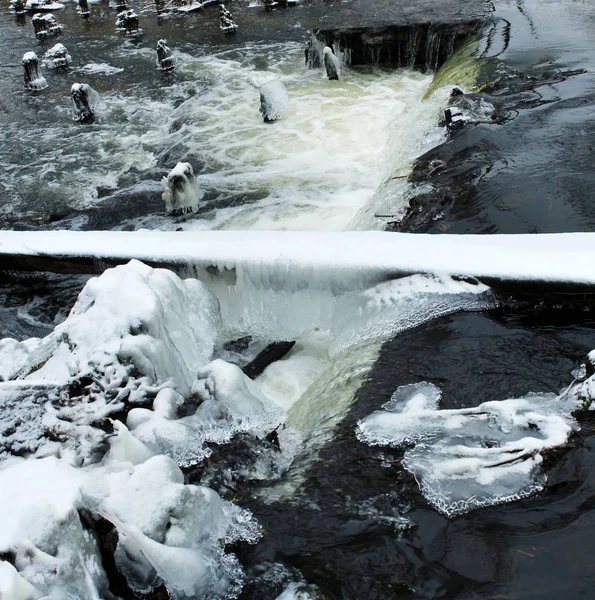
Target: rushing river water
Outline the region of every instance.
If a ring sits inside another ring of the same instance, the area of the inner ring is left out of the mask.
[[[450,88],[444,88],[422,101],[434,74],[378,66],[346,67],[339,81],[328,81],[321,69],[306,70],[303,53],[313,24],[326,24],[332,12],[349,25],[357,16],[351,3],[304,6],[264,14],[261,7],[235,2],[229,6],[241,28],[232,40],[220,33],[216,6],[191,15],[156,17],[152,7],[137,5],[143,37],[129,39],[114,32],[115,11],[102,4],[92,5],[92,20],[84,22],[71,5],[57,13],[73,63],[68,72],[43,71],[50,88],[34,95],[23,90],[21,58],[30,49],[40,55],[57,41],[36,42],[29,18],[20,26],[6,9],[0,16],[2,63],[0,71],[0,219],[4,228],[103,229],[238,229],[340,230],[382,228],[378,213],[399,214],[411,190],[400,178],[384,189],[385,180],[408,172],[412,160],[447,140],[439,122]],[[557,394],[572,381],[571,372],[595,345],[593,316],[578,301],[552,306],[513,298],[494,311],[488,298],[461,305],[476,311],[448,316],[458,308],[432,304],[417,290],[394,309],[398,334],[374,339],[361,335],[345,348],[335,349],[317,297],[302,296],[312,307],[312,323],[285,358],[272,364],[257,380],[263,392],[288,411],[287,424],[302,435],[294,462],[277,481],[234,478],[254,457],[243,439],[215,454],[205,469],[186,473],[188,482],[201,482],[254,513],[264,533],[259,543],[233,545],[246,575],[242,600],[275,600],[292,581],[316,585],[322,597],[350,600],[358,598],[590,598],[595,575],[588,558],[594,529],[592,417],[584,416],[568,447],[550,458],[547,489],[538,495],[509,504],[475,510],[451,519],[438,513],[421,494],[413,475],[402,467],[403,451],[365,445],[354,435],[359,420],[380,409],[400,386],[426,381],[441,388],[443,409],[470,408],[487,401],[523,397],[532,392]],[[501,86],[492,99],[517,113],[506,125],[478,124],[451,142],[490,164],[475,183],[474,193],[428,225],[429,231],[476,233],[595,230],[591,197],[593,65],[593,8],[581,2],[497,2],[494,32],[484,53],[527,75],[523,89]],[[0,282],[0,337],[43,337],[63,321],[88,277],[3,272]],[[161,180],[179,160],[192,163],[203,195],[198,212],[176,217],[164,214]],[[224,359],[248,362],[266,342],[291,337],[295,330],[272,319],[239,332],[223,322],[223,338],[251,335],[258,341],[238,350],[233,344],[217,349]],[[282,79],[291,97],[291,116],[274,124],[263,124],[258,113],[258,87],[271,79]],[[85,126],[73,123],[69,91],[73,82],[88,82],[104,99],[96,124]],[[155,43],[165,37],[178,63],[174,73],[161,74],[155,66]],[[381,6],[364,19],[389,23],[391,10]],[[551,77],[568,69],[585,69],[573,77]],[[112,590],[127,597],[116,578]],[[264,303],[259,317],[278,305]]]

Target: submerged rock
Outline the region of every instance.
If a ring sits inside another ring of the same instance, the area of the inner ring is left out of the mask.
[[[50,68],[61,69],[65,69],[70,65],[72,58],[68,53],[67,49],[62,43],[58,43],[43,54],[43,65]]]

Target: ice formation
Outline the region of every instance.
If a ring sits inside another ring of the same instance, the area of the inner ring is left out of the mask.
[[[211,453],[206,446],[206,442],[226,443],[239,433],[247,433],[261,438],[280,426],[284,420],[284,412],[261,393],[257,386],[242,373],[239,367],[218,359],[198,370],[198,377],[193,387],[193,396],[201,401],[194,414],[176,419],[176,408],[183,403],[184,398],[171,389],[161,390],[156,397],[152,411],[142,408],[135,408],[129,412],[127,423],[133,435],[154,452],[166,453],[183,466],[193,466]]]
[[[139,21],[137,13],[132,8],[127,10],[122,10],[118,13],[115,25],[116,31],[124,33],[127,35],[139,35],[143,33],[143,30],[139,28]]]
[[[173,599],[193,597],[225,598],[236,594],[242,578],[241,569],[233,556],[224,554],[224,545],[239,539],[254,541],[258,538],[256,524],[248,513],[230,505],[207,487],[184,484],[184,476],[173,460],[164,456],[153,456],[139,463],[139,456],[133,452],[128,456],[120,452],[117,460],[108,454],[103,463],[83,468],[75,468],[62,459],[51,457],[34,460],[8,460],[0,464],[0,484],[3,490],[0,505],[5,520],[0,537],[0,552],[12,554],[14,567],[0,561],[0,571],[8,580],[0,583],[12,591],[11,600],[50,597],[59,592],[71,598],[85,599],[110,597],[97,540],[93,531],[93,521],[101,518],[113,524],[119,537],[114,562],[134,592],[147,593],[162,582]]]
[[[74,83],[71,88],[71,95],[73,106],[73,120],[82,123],[91,123],[95,121],[97,107],[102,106],[102,101],[98,93],[86,83]]]
[[[220,28],[223,32],[229,34],[234,33],[238,30],[238,26],[233,19],[232,13],[226,8],[224,4],[220,4]]]
[[[191,164],[186,162],[180,162],[171,170],[167,177],[162,178],[162,183],[164,191],[162,195],[168,213],[183,212],[181,213],[194,212],[198,209],[198,203],[203,195],[199,189],[195,178],[193,169]]]
[[[133,261],[88,281],[67,319],[44,339],[0,340],[0,362],[3,380],[0,384],[0,506],[5,524],[0,531],[0,554],[11,562],[0,561],[0,592],[10,594],[11,600],[29,600],[61,594],[80,599],[111,597],[101,557],[99,529],[118,532],[114,561],[132,591],[143,595],[163,583],[172,599],[236,597],[241,587],[242,571],[234,556],[225,553],[224,546],[238,540],[256,541],[260,534],[250,513],[221,499],[215,491],[204,486],[186,484],[179,465],[194,465],[208,454],[204,443],[223,444],[242,432],[256,439],[267,435],[284,421],[284,412],[265,397],[238,367],[212,357],[221,322],[217,299],[199,282]],[[108,417],[123,419],[127,412],[127,426],[120,420],[109,421]]]
[[[340,61],[333,51],[329,46],[326,46],[323,51],[323,59],[326,72],[327,76],[329,80],[338,80],[340,72]]]
[[[280,80],[276,79],[263,84],[260,88],[260,112],[263,118],[264,122],[268,123],[276,121],[286,116],[289,111],[289,97],[286,89],[284,85]]]
[[[175,67],[175,62],[172,53],[171,49],[167,45],[167,41],[163,39],[159,39],[157,43],[156,49],[157,55],[157,64],[158,68],[162,71],[172,71]]]
[[[134,260],[129,265],[117,267],[88,282],[67,319],[45,338],[20,341],[9,339],[0,340],[0,375],[4,381],[25,379],[32,387],[50,388],[44,393],[54,399],[43,413],[44,428],[67,440],[77,451],[79,457],[91,458],[105,433],[88,425],[122,409],[125,404],[143,404],[151,401],[161,388],[174,387],[185,396],[189,394],[198,370],[211,359],[220,320],[217,299],[197,280],[182,280],[169,271],[151,268]],[[24,419],[15,432],[23,437],[26,431],[36,432],[35,425]],[[0,394],[11,394],[11,387],[18,391],[19,381],[0,386]],[[1,407],[0,423],[9,416],[6,401]],[[39,443],[25,437],[21,443],[37,448]],[[46,440],[45,446],[54,443]]]
[[[63,26],[59,24],[55,17],[50,14],[37,13],[32,18],[32,23],[34,27],[36,38],[44,40],[46,37],[58,35],[62,32]]]
[[[47,88],[48,86],[46,79],[42,76],[37,55],[33,52],[28,52],[24,54],[22,61],[24,69],[24,84],[26,89],[32,91],[41,90]]]
[[[479,507],[515,500],[541,490],[545,483],[545,477],[540,466],[545,452],[566,443],[568,437],[578,426],[571,413],[578,407],[570,394],[556,396],[552,394],[530,395],[522,398],[485,402],[476,407],[444,410],[439,410],[440,390],[430,383],[423,382],[398,388],[384,408],[367,417],[358,424],[357,433],[359,440],[369,444],[407,448],[403,460],[403,466],[414,474],[424,496],[437,510],[451,517]]]
[[[59,69],[67,68],[70,64],[73,58],[68,53],[67,49],[62,43],[58,43],[44,53],[42,62],[45,67]]]
[[[497,306],[497,301],[488,287],[472,279],[465,281],[446,277],[423,275],[413,275],[378,284],[358,293],[347,293],[337,301],[339,306],[335,313],[332,330],[334,335],[333,348],[334,352],[366,339],[386,338],[440,316],[464,310],[485,310]],[[357,320],[352,317],[358,315]]]
[[[30,11],[46,11],[61,10],[65,8],[64,4],[50,0],[26,0],[25,8]]]

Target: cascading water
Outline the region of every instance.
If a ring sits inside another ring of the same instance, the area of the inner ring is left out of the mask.
[[[121,281],[110,271],[101,281],[117,280],[101,297],[111,308],[99,313],[115,327],[97,329],[102,284],[92,279],[66,323],[38,342],[5,343],[6,354],[24,359],[4,376],[60,384],[73,378],[83,387],[90,377],[93,400],[78,416],[66,400],[51,399],[47,409],[70,433],[72,446],[55,442],[67,456],[74,449],[86,468],[100,455],[107,436],[94,425],[119,410],[129,410],[125,426],[117,422],[107,457],[71,488],[62,510],[72,515],[72,496],[83,494],[84,507],[119,533],[116,564],[136,593],[151,592],[156,572],[172,594],[238,594],[239,568],[224,553],[224,544],[258,537],[249,516],[224,504],[214,493],[185,484],[177,465],[194,469],[213,451],[210,445],[227,444],[234,435],[246,435],[278,447],[272,461],[283,465],[275,470],[258,466],[249,476],[264,479],[272,472],[282,475],[297,451],[300,457],[286,478],[261,493],[270,500],[297,488],[305,471],[352,406],[384,340],[440,315],[495,306],[488,289],[475,283],[416,276],[388,282],[346,282],[340,290],[318,285],[325,272],[251,268],[209,273],[218,304],[204,289],[186,291],[194,285],[133,264]],[[436,125],[448,91],[420,102],[432,78],[413,71],[341,66],[340,79],[330,82],[321,69],[304,70],[300,43],[253,44],[200,57],[180,53],[175,76],[159,90],[123,83],[120,90],[106,78],[118,76],[117,67],[95,68],[106,109],[91,133],[68,123],[60,104],[51,104],[37,154],[24,170],[15,171],[12,155],[0,149],[15,207],[24,205],[23,184],[35,177],[39,190],[52,189],[68,210],[76,208],[83,212],[69,223],[76,228],[118,188],[159,198],[162,177],[165,205],[116,224],[121,227],[199,230],[220,228],[315,229],[331,230],[382,227],[378,212],[395,211],[406,202],[405,182],[393,178],[426,148],[443,139],[444,131]],[[265,370],[253,384],[235,367],[218,358],[197,370],[197,363],[210,360],[214,342],[203,352],[205,329],[217,329],[217,351],[223,354],[223,342],[250,336],[253,344],[295,339],[291,353]],[[74,84],[72,93],[76,121],[94,122],[93,89],[87,84]],[[118,301],[117,291],[138,278],[143,292],[120,323],[114,316],[127,303]],[[106,483],[127,463],[123,493],[104,498],[93,483],[93,474]],[[129,510],[147,493],[157,493],[145,480],[162,485],[155,516]],[[154,51],[129,44],[119,51],[124,60],[154,65]],[[264,124],[258,114],[259,92],[267,121],[267,95],[282,96],[283,111],[275,110],[275,125]],[[93,546],[85,560],[73,561],[76,589],[85,589],[84,572],[99,553]],[[216,530],[199,540],[189,534],[192,517],[205,529],[210,514]],[[129,11],[119,14],[119,27],[131,33],[139,28]],[[55,155],[68,164],[83,159],[85,169],[52,170]],[[197,381],[180,383],[180,356],[190,358],[188,371]],[[192,304],[190,319],[181,328],[175,319]],[[103,576],[92,580],[92,594],[106,589]],[[53,573],[44,574],[44,590],[54,585]],[[326,54],[336,71],[341,53]],[[33,139],[33,129],[23,131],[23,147]],[[205,570],[188,577],[190,562]],[[64,544],[64,554],[70,556],[74,537]],[[223,472],[224,485],[233,486],[233,476]],[[80,538],[78,519],[68,523]],[[208,326],[194,321],[208,312]],[[48,542],[40,537],[34,541],[41,550]],[[199,512],[197,497],[209,500]],[[45,160],[46,169],[28,171]],[[130,555],[145,557],[133,566]],[[49,473],[62,469],[49,461]],[[34,556],[31,569],[43,568]],[[41,454],[55,445],[36,447]],[[387,182],[397,182],[386,196]]]

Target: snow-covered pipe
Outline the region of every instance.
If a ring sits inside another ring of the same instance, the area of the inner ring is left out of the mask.
[[[182,271],[191,268],[208,278],[225,278],[233,285],[237,280],[238,272],[249,273],[252,280],[259,279],[263,285],[280,289],[292,287],[308,287],[347,289],[418,273],[475,277],[484,281],[497,281],[524,284],[542,284],[547,288],[592,289],[595,284],[595,233],[448,235],[413,234],[370,231],[334,232],[249,231],[222,231],[180,232],[146,231],[133,232],[19,231],[0,231],[0,269],[33,270],[79,273],[97,273],[112,265],[125,263],[134,258],[150,264]]]

